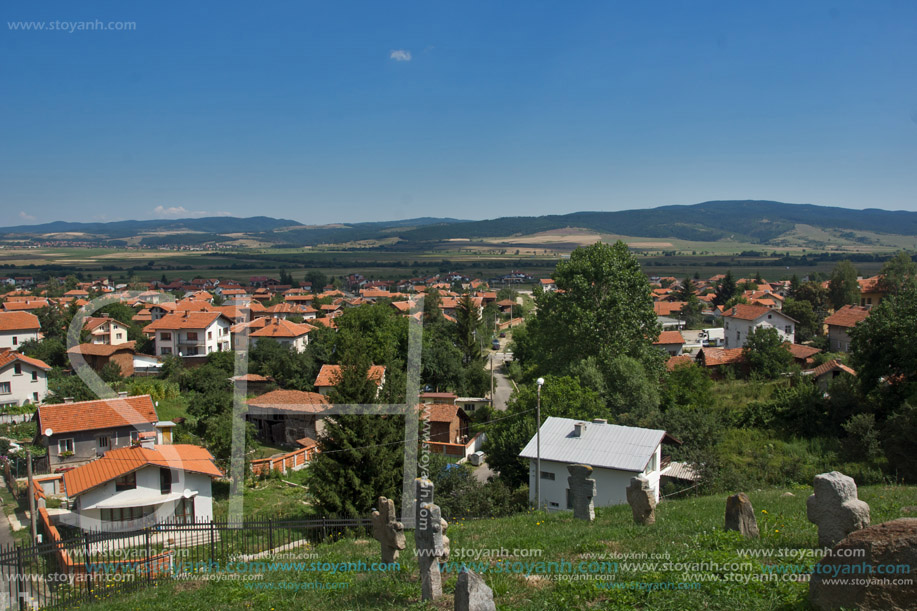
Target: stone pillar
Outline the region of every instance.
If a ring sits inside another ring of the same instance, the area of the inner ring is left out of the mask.
[[[636,524],[643,525],[655,524],[655,495],[653,491],[650,487],[647,478],[641,474],[631,479],[630,485],[626,488],[626,497],[628,502],[631,507],[634,520]]]
[[[807,500],[807,519],[818,526],[818,544],[823,547],[832,547],[853,531],[867,527],[870,522],[870,506],[857,498],[857,487],[853,479],[838,471],[816,475],[813,484],[814,492]]]
[[[456,584],[454,600],[454,611],[496,611],[492,590],[481,577],[464,567],[463,567]]]
[[[758,538],[759,532],[753,507],[748,496],[743,492],[727,497],[725,516],[725,530],[732,530],[737,531],[747,538]]]
[[[397,561],[400,551],[405,549],[406,543],[403,524],[396,520],[394,501],[381,495],[377,501],[378,509],[372,512],[373,537],[381,543],[382,562],[391,563]]]
[[[572,500],[574,518],[590,521],[593,521],[595,517],[593,500],[596,493],[596,481],[590,478],[593,471],[592,466],[581,464],[567,466],[569,474],[568,483]]]

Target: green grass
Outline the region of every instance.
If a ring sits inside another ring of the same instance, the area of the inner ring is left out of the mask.
[[[307,493],[303,488],[286,484],[283,480],[301,485],[306,485],[308,475],[306,469],[288,473],[279,477],[255,478],[246,484],[243,499],[243,512],[246,520],[269,519],[308,519],[319,516],[308,502]],[[214,502],[214,515],[216,520],[225,519],[228,512],[229,484],[224,482],[214,482],[213,488]]]
[[[753,541],[722,530],[726,494],[665,502],[657,508],[657,524],[644,527],[634,526],[628,506],[598,509],[594,524],[574,520],[569,512],[548,515],[532,512],[507,518],[459,521],[448,526],[454,561],[460,549],[506,548],[508,556],[485,558],[494,571],[501,563],[568,560],[574,565],[592,559],[587,554],[648,554],[636,562],[653,562],[651,554],[668,554],[671,563],[751,563],[736,570],[700,570],[701,574],[721,577],[725,574],[762,575],[762,564],[807,564],[811,562],[772,558],[765,560],[741,555],[741,549],[810,550],[816,547],[817,529],[805,519],[805,503],[810,487],[798,487],[789,498],[779,489],[749,490],[763,536]],[[86,607],[100,611],[136,609],[163,610],[179,609],[218,611],[234,609],[451,609],[456,575],[444,575],[444,597],[433,604],[421,603],[417,566],[412,552],[413,536],[407,533],[407,551],[402,554],[400,570],[393,572],[312,572],[301,570],[266,572],[262,583],[275,585],[273,590],[248,590],[242,581],[164,583],[156,590]],[[560,581],[550,576],[489,572],[483,576],[494,591],[498,609],[575,609],[738,610],[807,609],[807,584],[792,581],[766,582],[703,581],[697,590],[617,590],[597,588],[598,580]],[[917,487],[860,487],[860,497],[871,505],[873,524],[904,516],[902,506],[917,505]],[[376,562],[380,559],[377,541],[345,539],[314,548],[321,562]],[[627,570],[619,563],[616,582],[685,582],[683,570]],[[282,583],[346,582],[347,589],[330,591],[280,589]]]

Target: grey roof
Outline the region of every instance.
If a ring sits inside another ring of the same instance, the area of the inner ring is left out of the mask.
[[[665,431],[554,417],[549,417],[541,426],[541,459],[574,464],[586,464],[592,466],[635,472],[642,472],[656,448],[666,435]],[[523,458],[536,458],[536,438],[534,435],[519,455]],[[574,436],[574,425],[578,422],[586,422],[586,427],[581,437]]]

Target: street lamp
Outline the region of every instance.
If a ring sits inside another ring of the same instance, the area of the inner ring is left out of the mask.
[[[536,506],[539,511],[541,508],[540,480],[541,475],[541,471],[540,467],[541,463],[540,440],[541,417],[540,416],[541,390],[544,383],[544,378],[538,378],[536,382],[537,386],[537,393],[536,416],[537,420],[536,439]]]

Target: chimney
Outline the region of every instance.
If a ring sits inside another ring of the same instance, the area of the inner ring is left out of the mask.
[[[587,426],[585,422],[577,422],[574,424],[573,437],[582,437],[585,431]]]
[[[64,397],[64,402],[65,404],[69,404],[74,402],[73,397]]]
[[[139,441],[141,448],[150,450],[154,450],[156,439],[156,434],[151,432],[149,433],[141,433]]]
[[[600,424],[607,424],[607,419],[598,418],[594,418],[596,419],[593,419],[593,423]]]
[[[125,398],[128,396],[128,392],[126,391],[119,391],[118,393],[118,397],[121,398]]]

